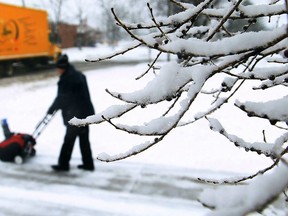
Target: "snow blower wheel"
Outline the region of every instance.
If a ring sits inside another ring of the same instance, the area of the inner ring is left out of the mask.
[[[18,155],[14,157],[14,162],[17,164],[23,164],[24,159],[23,161],[23,159],[24,158],[19,155]]]

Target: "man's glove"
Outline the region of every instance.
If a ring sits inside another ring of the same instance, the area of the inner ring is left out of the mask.
[[[53,107],[52,106],[48,109],[47,114],[48,114],[52,115],[54,112],[55,111]]]

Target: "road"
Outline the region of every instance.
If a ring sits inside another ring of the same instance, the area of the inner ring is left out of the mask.
[[[45,79],[50,77],[59,76],[56,72],[55,67],[54,65],[48,65],[50,66],[42,67],[37,67],[33,69],[28,69],[20,67],[15,69],[15,74],[11,77],[0,78],[0,86],[4,86],[9,85],[12,83],[19,82],[33,81]],[[110,67],[115,67],[121,65],[131,65],[141,63],[140,61],[122,61],[124,62],[119,61],[107,60],[108,61],[96,62],[72,62],[73,65],[79,70],[85,72],[85,71],[98,69]]]
[[[204,187],[211,187],[196,181],[191,174],[197,176],[192,170],[161,167],[142,164],[138,164],[116,163],[116,165],[96,162],[96,171],[92,173],[78,170],[74,164],[69,173],[53,173],[50,166],[57,159],[44,155],[35,155],[37,156],[21,166],[9,163],[0,163],[0,216],[36,216],[41,215],[46,216],[57,216],[61,215],[72,216],[78,215],[93,216],[155,216],[182,215],[180,216],[197,215],[208,211],[196,199]],[[47,68],[45,69],[12,77],[0,79],[0,85],[8,85],[21,82],[29,82],[58,76],[54,68]],[[80,70],[84,71],[117,66],[119,62],[88,63],[84,62],[75,62],[74,65]],[[127,62],[122,64],[136,64],[140,62]],[[78,165],[82,161],[77,161]]]
[[[193,172],[185,173],[189,170],[170,169],[163,167],[153,166],[153,167],[142,164],[132,164],[122,163],[114,165],[107,165],[102,163],[96,164],[96,172],[87,172],[79,170],[74,167],[69,173],[56,173],[52,171],[49,165],[37,162],[29,162],[21,165],[6,163],[0,163],[0,210],[0,215],[26,216],[46,215],[53,216],[64,215],[68,216],[72,215],[101,216],[115,215],[119,216],[170,215],[200,215],[197,213],[209,211],[196,201],[197,196],[207,185],[197,182],[193,177],[189,178]]]

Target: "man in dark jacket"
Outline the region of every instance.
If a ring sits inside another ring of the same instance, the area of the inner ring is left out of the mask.
[[[60,74],[60,78],[58,82],[58,89],[57,96],[52,104],[48,110],[48,114],[50,114],[61,109],[65,127],[66,125],[66,134],[64,138],[64,142],[61,149],[57,165],[52,165],[52,168],[56,171],[69,171],[69,163],[73,149],[76,138],[79,137],[81,155],[83,164],[77,166],[81,169],[92,171],[94,170],[94,165],[89,139],[89,126],[81,127],[77,127],[69,125],[68,121],[74,117],[80,118],[84,118],[90,115],[94,115],[94,109],[90,99],[90,95],[87,84],[86,77],[82,73],[78,71],[69,63],[67,55],[62,55],[59,59],[56,64],[57,70]]]

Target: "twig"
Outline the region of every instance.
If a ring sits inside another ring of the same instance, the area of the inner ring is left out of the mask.
[[[169,1],[173,3],[182,9],[185,10],[187,9],[182,3],[175,0],[171,0]]]
[[[126,132],[130,134],[133,134],[141,136],[160,136],[166,134],[166,131],[161,132],[157,131],[153,132],[155,133],[147,132],[148,133],[144,132],[140,132],[135,129],[136,130],[131,130],[124,128],[126,127],[121,127],[115,124],[110,120],[112,119],[109,119],[104,116],[102,116],[103,119],[114,127],[115,129]]]
[[[153,69],[153,67],[159,58],[161,56],[162,52],[159,52],[153,61],[149,66],[149,67],[144,73],[137,77],[136,76],[136,80],[138,80],[144,76],[149,72],[152,67]]]
[[[99,62],[105,60],[111,59],[117,56],[122,55],[128,52],[141,46],[142,44],[140,43],[138,44],[137,44],[122,51],[120,51],[106,57],[99,58],[94,60],[86,59],[84,60],[87,62]]]
[[[111,11],[114,17],[114,18],[118,23],[130,36],[138,41],[142,44],[146,44],[147,45],[145,41],[139,37],[138,37],[130,31],[124,23],[119,19],[114,10],[114,8],[111,8]]]
[[[264,143],[267,143],[265,132],[265,130],[262,130],[263,138]]]
[[[213,38],[213,37],[224,24],[228,19],[231,15],[238,7],[243,0],[238,0],[238,1],[227,14],[223,17],[218,25],[213,31],[206,39],[206,41],[208,41]]]
[[[152,20],[155,25],[161,33],[163,37],[164,35],[165,37],[165,34],[160,27],[155,18],[153,13],[153,9],[151,8],[149,3],[147,3],[147,6],[150,12],[150,14],[152,18]]]
[[[162,116],[165,116],[172,110],[173,106],[174,108],[177,102],[180,98],[182,91],[180,91],[179,94],[171,105],[168,109]]]
[[[276,166],[277,166],[280,160],[282,160],[283,155],[287,153],[288,151],[288,147],[286,147],[286,149],[281,152],[281,153],[273,163],[272,165],[267,167],[267,168],[260,170],[257,172],[255,174],[244,177],[242,177],[236,180],[231,181],[229,180],[210,180],[202,178],[196,178],[201,182],[202,182],[214,184],[237,184],[244,181],[255,178],[256,176],[265,174],[268,171],[272,169]]]
[[[167,134],[164,135],[154,139],[152,142],[148,143],[147,142],[140,144],[139,145],[134,147],[128,151],[124,153],[122,153],[118,155],[110,156],[107,159],[107,155],[104,160],[101,156],[98,156],[97,159],[104,162],[112,162],[122,160],[132,156],[134,156],[140,153],[145,151],[158,143],[162,141]]]
[[[207,116],[212,113],[216,110],[220,108],[222,105],[226,104],[233,95],[237,92],[240,87],[244,84],[245,80],[242,80],[238,86],[236,88],[229,96],[216,106],[213,108],[202,114],[196,118],[194,120],[179,124],[178,127],[187,126],[185,125],[191,124]]]

